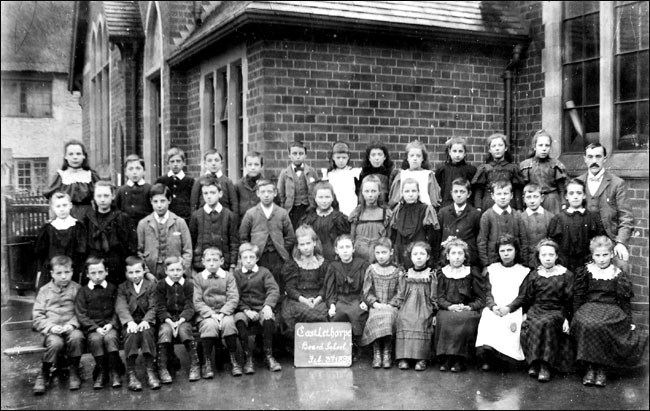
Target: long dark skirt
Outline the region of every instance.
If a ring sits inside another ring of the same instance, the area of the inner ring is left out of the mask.
[[[467,359],[474,357],[474,350],[478,326],[480,318],[480,313],[476,311],[467,311],[457,312],[445,310],[439,310],[436,316],[437,320],[436,327],[435,338],[436,356],[447,355],[461,356]]]

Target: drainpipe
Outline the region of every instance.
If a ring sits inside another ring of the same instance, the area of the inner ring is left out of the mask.
[[[510,145],[512,138],[512,82],[515,76],[514,71],[520,63],[521,54],[523,50],[523,46],[520,43],[514,46],[511,62],[510,61],[504,70],[502,77],[504,80],[504,133],[508,139]]]

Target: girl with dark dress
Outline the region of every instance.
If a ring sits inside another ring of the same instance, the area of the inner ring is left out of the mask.
[[[447,160],[443,163],[438,165],[435,171],[435,176],[440,187],[441,197],[442,201],[440,208],[448,206],[454,203],[452,192],[453,181],[459,178],[462,178],[471,182],[477,170],[474,166],[466,163],[467,144],[465,139],[461,137],[455,137],[445,141],[446,148]]]
[[[350,223],[346,215],[339,211],[334,209],[332,205],[336,198],[331,184],[327,182],[318,182],[313,189],[314,199],[317,209],[312,209],[302,218],[301,223],[312,227],[321,241],[322,247],[322,256],[329,262],[334,261],[336,256],[334,244],[334,240],[340,235],[350,233]]]
[[[439,225],[436,213],[432,206],[423,203],[419,201],[419,186],[417,181],[413,179],[406,179],[402,184],[402,198],[395,209],[391,221],[391,239],[393,242],[397,260],[399,264],[406,268],[412,267],[412,263],[407,250],[407,245],[417,241],[423,241],[430,245],[434,237],[434,230],[439,230]]]
[[[71,140],[64,145],[64,157],[62,169],[58,170],[54,180],[44,193],[45,197],[49,199],[54,193],[60,191],[69,195],[73,206],[71,215],[78,220],[82,220],[86,211],[92,209],[92,204],[94,185],[99,179],[97,173],[89,167],[88,157],[84,144],[77,140]]]
[[[585,264],[590,259],[589,242],[591,238],[605,234],[599,213],[589,211],[584,207],[586,195],[584,183],[576,179],[572,179],[567,185],[566,198],[568,202],[568,207],[552,218],[548,226],[547,236],[560,245],[560,259],[570,271],[574,272]]]
[[[449,263],[438,271],[437,276],[438,312],[436,316],[436,326],[435,339],[436,353],[441,364],[440,371],[446,371],[459,372],[465,369],[467,360],[474,355],[474,348],[480,316],[480,310],[485,306],[482,297],[482,278],[478,270],[464,264],[468,254],[468,245],[463,241],[453,237],[444,244],[445,254]]]
[[[634,296],[631,282],[628,275],[612,264],[614,243],[607,236],[600,236],[591,240],[590,247],[592,262],[577,270],[575,281],[574,314],[570,332],[575,342],[576,352],[576,360],[587,368],[583,378],[583,384],[587,386],[595,385],[601,387],[606,386],[606,369],[611,368],[629,368],[647,364],[648,358],[648,332],[637,330],[632,320],[630,299]]]
[[[513,190],[513,198],[511,201],[511,207],[517,210],[523,209],[522,204],[522,192],[524,184],[522,175],[518,164],[513,163],[511,154],[508,150],[507,137],[499,132],[488,137],[487,142],[488,155],[484,164],[479,165],[476,173],[471,181],[474,189],[474,207],[483,212],[487,211],[494,203],[489,190],[493,182],[500,180],[506,180],[512,183]]]
[[[69,194],[62,192],[55,192],[50,197],[50,210],[56,217],[40,228],[36,243],[36,253],[40,274],[37,278],[37,289],[51,281],[49,262],[53,256],[64,255],[72,259],[73,263],[73,275],[72,280],[80,284],[83,270],[83,262],[85,258],[86,245],[85,240],[85,231],[82,223],[70,215],[72,204]]]
[[[126,280],[125,273],[126,268],[125,259],[130,256],[137,254],[138,243],[136,230],[132,226],[131,220],[127,214],[112,206],[116,188],[108,181],[100,181],[95,185],[94,200],[94,208],[87,212],[84,221],[86,232],[87,254],[103,259],[108,274],[105,280],[117,286]]]
[[[566,187],[565,186],[567,176],[565,167],[558,159],[550,157],[552,138],[545,130],[540,130],[533,135],[532,146],[532,152],[529,158],[520,163],[520,167],[523,178],[525,184],[533,183],[538,185],[541,189],[541,193],[543,197],[542,205],[545,210],[557,215],[562,209],[562,205],[565,200]]]
[[[328,322],[328,309],[324,301],[325,295],[325,280],[328,264],[321,254],[321,244],[319,238],[310,226],[302,225],[296,231],[296,239],[297,243],[293,251],[293,258],[286,263],[282,269],[287,297],[282,304],[281,313],[285,338],[293,342],[295,325],[299,322]]]
[[[390,157],[387,147],[383,144],[379,142],[373,142],[366,149],[361,172],[358,181],[360,185],[368,175],[374,175],[378,177],[380,181],[380,196],[381,200],[384,204],[388,204],[388,200],[389,190],[392,183],[390,179],[394,168],[394,164]],[[361,197],[360,186],[357,189],[357,195]]]
[[[557,263],[559,245],[550,239],[542,239],[536,247],[536,254],[541,265],[527,276],[520,288],[519,295],[508,305],[498,310],[503,316],[522,307],[527,317],[522,324],[521,343],[527,363],[531,365],[527,374],[532,377],[537,377],[540,382],[551,381],[551,368],[564,372],[572,370],[573,356],[569,335],[569,322],[572,313],[574,274],[561,265]]]

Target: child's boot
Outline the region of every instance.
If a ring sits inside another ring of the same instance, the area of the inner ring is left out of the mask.
[[[141,391],[142,389],[142,385],[140,381],[138,379],[134,368],[129,367],[127,371],[128,384],[127,385],[129,390],[134,391]]]
[[[547,382],[551,380],[551,372],[549,368],[549,366],[546,362],[542,361],[540,364],[538,379],[539,382]]]
[[[235,377],[241,376],[243,372],[242,369],[241,365],[237,362],[236,352],[229,352],[229,355],[232,368],[231,371],[232,376]]]
[[[282,368],[279,362],[274,358],[272,353],[272,349],[268,348],[265,348],[264,351],[265,355],[265,359],[270,371],[275,372],[281,371],[283,369]]]
[[[81,384],[81,380],[79,370],[80,361],[80,357],[71,357],[70,360],[69,384],[69,388],[71,391],[78,390]]]
[[[243,372],[246,374],[255,374],[255,370],[252,353],[249,348],[248,350],[244,350],[245,360],[245,362],[243,368]]]
[[[97,390],[105,387],[108,378],[107,371],[104,362],[104,356],[96,356],[95,359],[96,364],[94,372],[95,378],[93,388]]]
[[[583,385],[587,386],[591,386],[595,384],[596,376],[596,372],[593,367],[591,363],[590,364],[589,362],[588,367],[583,379]]]
[[[172,384],[172,378],[167,368],[168,364],[168,344],[164,343],[165,344],[159,344],[158,349],[159,360],[158,362],[159,374],[161,383],[166,384]]]
[[[147,383],[151,390],[155,390],[160,389],[161,385],[159,380],[154,370],[153,357],[150,355],[145,355],[145,365],[147,377]]]
[[[189,340],[184,343],[186,349],[188,353],[190,359],[189,382],[197,381],[201,379],[201,373],[199,359],[196,346],[196,342],[193,340]]]
[[[41,395],[46,392],[46,388],[49,383],[50,379],[50,371],[52,364],[43,362],[42,365],[42,369],[36,378],[35,383],[33,389],[33,395]]]
[[[388,369],[392,367],[392,338],[391,336],[387,336],[384,341],[383,352],[382,362],[383,368]]]
[[[109,354],[109,367],[110,379],[112,388],[118,388],[122,386],[122,383],[120,374],[119,369],[121,362],[121,360],[119,356],[119,352],[113,352]]]
[[[595,386],[600,387],[605,387],[607,382],[606,374],[604,368],[601,367],[596,371]]]
[[[382,366],[382,357],[381,344],[378,339],[373,342],[373,358],[372,367],[375,368],[381,368]]]

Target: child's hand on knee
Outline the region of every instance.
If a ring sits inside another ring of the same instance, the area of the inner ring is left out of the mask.
[[[138,331],[138,326],[134,321],[130,321],[127,325],[127,333],[137,333]]]
[[[328,312],[329,316],[332,317],[336,314],[336,306],[333,304],[332,303]]]
[[[364,311],[368,311],[368,306],[364,303],[366,302],[361,302],[359,306],[360,306],[360,309]]]
[[[264,306],[261,312],[262,314],[262,319],[265,320],[269,320],[273,318],[273,311],[271,307],[267,305],[265,306]]]

